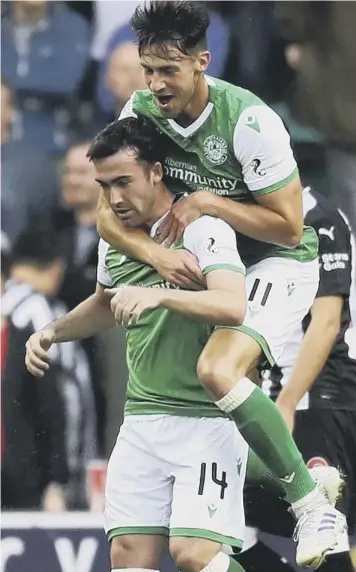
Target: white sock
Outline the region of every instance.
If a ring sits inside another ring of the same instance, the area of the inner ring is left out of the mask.
[[[220,552],[200,571],[203,572],[227,572],[228,569],[230,564],[230,559],[228,555],[223,553],[224,552]]]
[[[327,501],[320,491],[317,485],[314,489],[302,498],[290,504],[292,508],[296,518],[299,519],[305,511],[311,508],[316,508],[323,505],[327,504]]]
[[[257,387],[251,380],[246,377],[244,377],[236,383],[236,384],[225,396],[215,403],[221,410],[227,413],[230,413],[245,402],[256,389]]]

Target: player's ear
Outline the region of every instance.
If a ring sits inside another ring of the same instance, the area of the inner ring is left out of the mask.
[[[209,51],[205,50],[200,52],[199,53],[196,60],[197,66],[197,70],[200,72],[204,73],[207,69],[210,63],[211,59],[211,55]]]
[[[155,185],[159,183],[160,183],[163,177],[163,171],[162,166],[160,162],[156,162],[152,167],[150,173],[151,184]]]

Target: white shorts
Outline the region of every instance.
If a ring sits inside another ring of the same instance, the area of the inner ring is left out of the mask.
[[[109,461],[106,486],[105,527],[109,540],[118,535],[133,534],[153,534],[202,538],[241,548],[244,529],[243,489],[245,478],[248,446],[232,421],[225,418],[199,418],[157,415],[132,415],[125,418]]]
[[[313,304],[319,285],[319,263],[318,258],[311,262],[300,262],[295,260],[282,258],[268,258],[248,268],[246,277],[248,301],[248,309],[243,325],[236,329],[251,335],[260,345],[268,361],[272,365],[279,360],[286,344],[290,342],[292,333],[297,325],[299,326]]]

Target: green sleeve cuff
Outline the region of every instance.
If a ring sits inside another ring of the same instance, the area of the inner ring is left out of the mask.
[[[255,191],[250,191],[253,195],[254,196],[260,196],[268,194],[273,192],[279,190],[284,187],[299,176],[299,172],[297,166],[290,175],[281,181],[278,182],[263,189],[259,189]]]
[[[213,271],[222,270],[227,270],[239,273],[243,275],[245,275],[245,270],[243,267],[239,267],[231,264],[216,264],[205,267],[202,272],[205,275]]]

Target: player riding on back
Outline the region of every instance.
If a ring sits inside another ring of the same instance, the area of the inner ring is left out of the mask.
[[[187,127],[183,128],[173,119],[163,117],[152,93],[149,89],[135,92],[125,106],[121,114],[121,118],[134,115],[143,115],[157,126],[162,134],[167,135],[167,156],[164,171],[171,188],[192,192],[202,190],[224,197],[250,204],[256,204],[256,197],[267,195],[285,187],[293,181],[298,181],[298,169],[289,142],[289,136],[279,116],[261,100],[251,92],[218,79],[206,76],[209,87],[209,103],[198,119]],[[282,257],[302,261],[311,261],[317,257],[318,239],[313,227],[304,227],[302,238],[294,248],[259,241],[239,233],[238,239],[240,253],[245,264],[250,266],[268,257]]]

